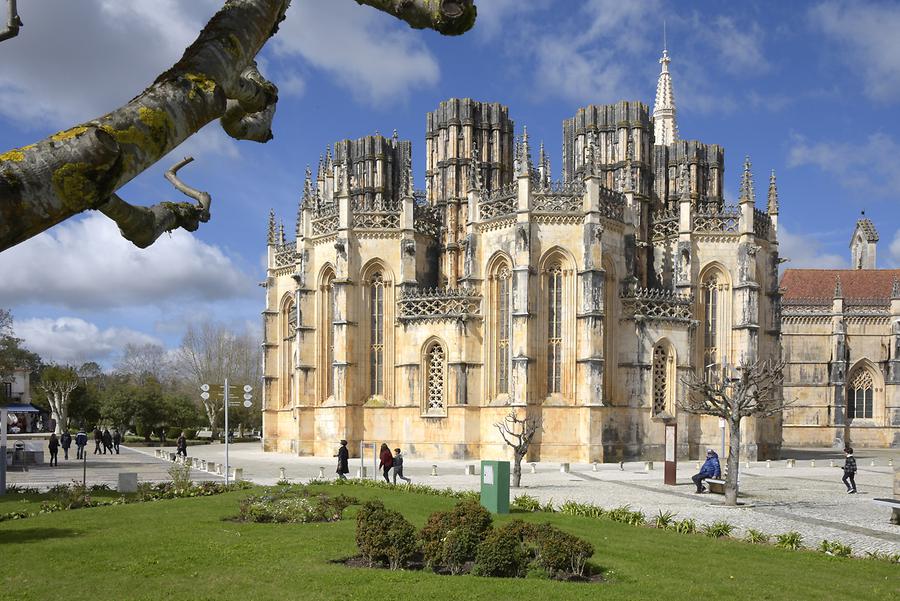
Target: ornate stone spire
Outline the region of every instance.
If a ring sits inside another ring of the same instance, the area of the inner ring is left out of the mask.
[[[739,203],[748,202],[755,204],[755,193],[751,168],[751,161],[748,154],[745,159],[743,172],[741,178],[739,193]]]
[[[403,192],[405,197],[414,198],[414,187],[413,176],[410,157],[407,155],[404,159],[404,173]]]
[[[299,202],[298,205],[296,220],[296,226],[295,231],[298,238],[302,228],[302,214],[303,208],[314,204],[315,189],[312,182],[311,168],[307,164],[306,169],[303,193]]]
[[[841,280],[839,274],[835,279],[835,285],[834,289],[833,298],[837,299],[838,298],[843,298],[843,294]]]
[[[275,214],[274,209],[270,209],[267,232],[267,243],[270,245],[274,245],[276,242],[276,225]]]
[[[325,176],[324,157],[320,152],[319,162],[317,168],[317,181],[323,181]]]
[[[285,229],[283,221],[280,225],[279,232],[279,243],[283,246],[286,242]]]
[[[476,191],[481,191],[483,188],[481,173],[480,154],[477,142],[477,139],[473,145],[472,156],[469,163],[469,170],[468,174],[469,186],[469,190]]]
[[[583,173],[585,177],[596,175],[595,169],[596,165],[595,154],[595,140],[594,135],[588,134],[587,139],[587,146],[585,156],[585,161]]]
[[[634,158],[634,147],[632,137],[628,133],[626,145],[626,161],[624,179],[623,190],[633,192],[635,184],[632,162]]]
[[[676,112],[672,82],[669,70],[670,61],[665,42],[664,49],[659,61],[662,66],[658,81],[653,113],[655,145],[668,145],[677,140],[678,134],[676,120]]]
[[[690,192],[689,171],[687,165],[687,159],[681,162],[679,169],[679,192],[681,200],[690,200]]]
[[[549,169],[549,160],[546,155],[543,141],[541,141],[539,149],[539,161],[538,166],[541,185],[546,186],[549,182],[550,178]]]
[[[895,275],[893,278],[892,282],[891,295],[891,299],[894,300],[900,299],[900,279]]]
[[[326,148],[325,167],[325,171],[326,175],[333,174],[333,164],[330,146],[329,144]]]
[[[768,196],[768,203],[767,210],[770,215],[774,215],[778,214],[779,208],[775,171],[773,168],[770,177]]]
[[[528,140],[527,127],[523,125],[523,133],[519,149],[517,176],[530,175],[533,167],[530,154],[530,149]]]

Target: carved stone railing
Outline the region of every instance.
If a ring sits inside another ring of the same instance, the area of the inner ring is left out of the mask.
[[[653,212],[651,216],[651,240],[661,240],[678,235],[680,214],[679,208],[671,209]]]
[[[738,207],[725,207],[721,209],[713,208],[703,211],[699,211],[694,214],[694,230],[698,232],[733,233],[735,234],[739,232],[740,218],[740,211]]]
[[[687,322],[693,320],[693,296],[680,294],[665,290],[639,288],[622,295],[622,304],[627,318],[642,318],[648,320]]]
[[[399,212],[383,211],[362,211],[353,213],[353,227],[364,229],[396,229],[400,227],[400,216]]]
[[[315,236],[327,235],[336,231],[338,226],[338,206],[336,202],[331,202],[327,203],[321,203],[314,207],[312,215],[311,224],[312,235]]]
[[[754,209],[754,233],[757,238],[768,239],[771,226],[771,218],[767,213],[758,209]]]
[[[489,194],[483,195],[479,203],[479,217],[483,221],[514,214],[517,209],[518,182],[514,181],[513,182],[493,191]]]
[[[274,264],[275,269],[296,265],[298,254],[296,250],[296,241],[292,241],[284,244],[275,245]]]
[[[436,239],[440,239],[441,223],[440,212],[438,208],[428,204],[414,204],[414,228],[417,233]]]
[[[601,186],[599,192],[599,211],[602,216],[620,222],[624,222],[625,198],[622,194],[614,190]]]
[[[536,212],[555,213],[565,212],[572,213],[580,213],[583,209],[583,197],[585,189],[584,183],[578,180],[559,182],[549,182],[544,185],[539,184],[534,191],[532,201],[532,211]]]
[[[468,288],[433,288],[429,289],[401,290],[397,303],[397,313],[399,321],[404,322],[422,320],[460,319],[467,317],[480,315],[481,297],[475,290]]]

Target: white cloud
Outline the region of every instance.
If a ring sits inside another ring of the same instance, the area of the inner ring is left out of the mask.
[[[763,52],[763,37],[761,28],[755,22],[745,19],[741,19],[740,26],[734,18],[719,15],[708,22],[697,23],[696,30],[714,50],[714,55],[727,71],[734,73],[744,74],[748,72],[759,73],[769,70],[770,65]]]
[[[218,301],[249,296],[256,292],[255,286],[218,247],[207,244],[181,229],[163,236],[148,249],[139,249],[122,238],[115,223],[98,213],[93,213],[84,218],[65,222],[0,254],[0,271],[3,275],[3,284],[0,288],[0,307],[39,303],[74,309],[102,309],[115,307],[156,305],[165,301]]]
[[[94,324],[77,317],[35,318],[15,321],[15,334],[24,340],[25,347],[41,356],[44,361],[78,365],[87,361],[104,362],[118,355],[127,344],[162,344],[156,338],[128,328],[112,327],[103,329]]]
[[[347,0],[308,0],[301,2],[294,2],[272,43],[275,55],[284,62],[299,56],[314,67],[328,72],[357,99],[381,105],[405,98],[412,88],[435,85],[439,78],[439,67],[436,59],[424,44],[420,33],[412,31],[403,23],[389,16]],[[298,75],[294,74],[288,78],[288,91],[296,92]]]
[[[862,78],[866,94],[875,101],[891,102],[900,101],[900,5],[895,2],[882,4],[839,1],[830,1],[819,4],[811,10],[812,21],[825,35],[841,47],[840,55],[847,64],[849,71]],[[829,71],[833,71],[833,67],[829,66]]]
[[[900,145],[890,135],[882,133],[873,133],[860,143],[830,141],[810,142],[804,136],[795,134],[791,136],[791,145],[788,156],[788,166],[793,167],[812,165],[835,177],[842,187],[854,192],[858,201],[868,196],[885,197],[894,197],[896,190],[900,189],[900,166],[895,159],[900,153]]]
[[[848,267],[848,260],[846,256],[826,252],[820,236],[813,234],[792,233],[779,222],[778,231],[779,254],[790,261],[782,265],[782,269],[791,268],[816,268],[827,269]]]

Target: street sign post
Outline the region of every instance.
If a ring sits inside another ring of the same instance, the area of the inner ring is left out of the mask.
[[[202,400],[208,400],[211,396],[214,398],[222,398],[224,407],[225,453],[225,484],[228,485],[230,480],[229,444],[230,440],[229,423],[229,406],[233,404],[236,406],[242,405],[248,408],[252,406],[252,386],[246,385],[242,386],[243,394],[243,403],[236,401],[232,403],[230,398],[231,388],[237,388],[237,385],[229,385],[227,377],[222,385],[216,385],[202,384],[200,387]]]

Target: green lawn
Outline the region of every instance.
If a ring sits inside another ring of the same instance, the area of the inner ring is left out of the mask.
[[[329,561],[354,555],[355,507],[348,510],[342,522],[321,524],[248,524],[222,520],[236,514],[238,501],[247,490],[215,496],[66,511],[0,523],[0,600],[27,600],[168,599],[205,600],[303,599],[387,601],[393,599],[478,599],[491,600],[662,599],[699,601],[704,599],[803,600],[895,600],[900,589],[900,568],[882,561],[834,558],[812,551],[791,551],[631,526],[608,521],[551,514],[513,514],[528,520],[547,521],[591,541],[597,550],[592,561],[606,570],[609,581],[602,584],[564,583],[532,579],[512,580],[347,568]],[[376,496],[421,527],[430,512],[452,506],[454,499],[348,486],[338,489],[364,500]],[[0,498],[0,513],[36,506],[38,500],[11,494]]]

